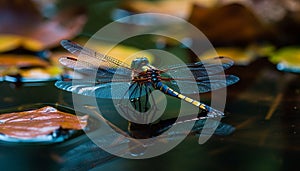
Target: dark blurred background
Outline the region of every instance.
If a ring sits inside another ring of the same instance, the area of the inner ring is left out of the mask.
[[[93,34],[106,25],[123,17],[131,15],[150,12],[166,14],[182,18],[186,20],[203,32],[214,46],[217,53],[232,58],[236,64],[226,72],[237,76],[241,79],[238,83],[227,88],[227,101],[225,111],[226,117],[221,121],[235,127],[235,132],[228,136],[214,136],[204,144],[198,144],[198,136],[190,136],[174,149],[167,153],[150,159],[140,160],[133,160],[118,158],[107,153],[99,148],[83,135],[58,144],[44,145],[39,144],[29,145],[0,142],[0,168],[4,170],[91,170],[177,170],[273,170],[296,170],[300,148],[299,125],[300,84],[299,80],[300,64],[300,2],[296,0],[211,0],[187,0],[183,1],[171,0],[103,0],[97,1],[89,0],[85,1],[73,0],[33,0],[29,1],[15,0],[0,0],[0,114],[9,111],[18,111],[22,105],[29,105],[39,103],[54,103],[73,108],[72,94],[58,89],[53,84],[63,76],[72,76],[72,71],[64,69],[58,62],[59,57],[69,54],[58,43],[63,39],[69,39],[82,43],[86,42]],[[181,42],[167,37],[152,35],[137,36],[124,41],[119,48],[115,50],[112,54],[126,54],[148,49],[158,49],[170,52],[186,62],[194,62],[200,59],[189,50],[188,44],[182,45],[186,40],[193,44],[193,37],[187,37],[183,33]],[[140,25],[145,24],[154,25],[158,18],[145,20],[141,19],[127,24]],[[94,45],[98,51],[111,41],[98,38],[99,42],[105,44]],[[210,94],[206,93],[200,96],[205,102],[209,102]],[[213,53],[208,51],[203,54],[203,58],[210,57]],[[157,62],[159,57],[153,57],[153,65]]]

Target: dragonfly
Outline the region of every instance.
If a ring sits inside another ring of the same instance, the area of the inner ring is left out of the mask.
[[[220,56],[200,61],[195,63],[183,64],[176,64],[164,66],[159,69],[149,63],[149,60],[145,57],[140,57],[133,60],[130,65],[127,64],[113,57],[102,54],[91,49],[69,40],[62,40],[61,45],[76,57],[61,57],[59,61],[64,66],[75,70],[80,73],[88,75],[93,72],[96,72],[96,78],[93,80],[95,84],[90,84],[88,80],[82,81],[77,84],[72,84],[72,81],[68,80],[61,80],[56,82],[55,86],[63,90],[83,95],[91,96],[95,96],[98,98],[105,98],[120,99],[124,98],[129,99],[137,99],[145,95],[147,100],[153,90],[158,90],[167,95],[177,98],[193,105],[194,106],[207,113],[206,118],[212,118],[222,116],[225,114],[224,113],[188,96],[188,94],[203,93],[226,87],[239,81],[239,77],[232,75],[221,75],[220,73],[229,68],[235,63],[229,58]],[[184,73],[188,71],[192,73],[191,77],[187,77]],[[197,85],[197,91],[196,91],[188,86]],[[184,85],[183,89],[178,88],[181,84]],[[118,92],[113,94],[112,90]]]

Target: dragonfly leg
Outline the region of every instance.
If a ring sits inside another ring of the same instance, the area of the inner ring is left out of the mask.
[[[136,92],[139,86],[138,83],[135,83],[131,84],[129,88],[125,94],[123,98],[124,100],[125,98],[125,96],[128,92],[129,90],[129,96],[130,106],[131,104],[134,108],[135,110],[137,107],[135,101],[137,100],[134,95]],[[135,118],[139,117],[136,115],[136,112],[132,112],[128,111],[127,112],[126,111],[127,115],[133,116],[131,115],[133,114]],[[135,87],[132,89],[132,88],[134,85]],[[131,114],[129,114],[130,112]]]
[[[147,93],[151,91],[148,86],[145,86],[146,96],[144,110],[147,111],[148,109],[148,104],[149,106],[148,102],[149,104],[149,98],[148,100],[149,96],[149,94]]]
[[[142,110],[142,106],[141,102],[142,104],[141,100],[142,92],[142,88],[143,84],[139,84],[139,97],[141,97],[137,100],[138,102],[139,109],[137,109],[141,112],[143,112]]]
[[[155,115],[156,110],[158,110],[158,108],[155,101],[154,97],[152,93],[152,91],[150,87],[146,87],[148,88],[148,92],[150,93],[150,97],[148,98],[150,98],[149,102],[151,99],[152,103],[152,105],[153,106],[149,107],[153,109],[150,111],[153,111],[151,117],[152,115],[151,119],[152,121]]]
[[[139,84],[137,83],[135,83],[131,85],[128,91],[129,91],[132,86],[135,85],[134,89],[131,91],[130,90],[129,99],[131,103],[134,107],[136,109],[137,109],[136,102],[136,101],[139,99],[134,96],[134,95],[139,87]]]

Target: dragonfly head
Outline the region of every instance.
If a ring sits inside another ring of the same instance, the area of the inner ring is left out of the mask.
[[[150,64],[149,63],[149,62],[147,58],[145,57],[140,57],[142,58],[137,58],[132,61],[131,66],[132,69],[141,70],[143,70],[144,67]]]

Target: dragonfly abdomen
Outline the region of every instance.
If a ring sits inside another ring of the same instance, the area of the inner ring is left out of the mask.
[[[174,97],[177,97],[179,93],[178,93],[166,85],[165,86],[162,82],[158,82],[155,84],[155,88],[163,92],[164,93]]]
[[[174,97],[178,98],[187,102],[195,106],[200,108],[200,110],[203,110],[208,113],[207,117],[211,117],[222,116],[224,115],[223,112],[217,110],[210,107],[206,105],[205,104],[193,99],[186,96],[182,94],[177,92],[166,85],[165,86],[162,82],[158,82],[155,84],[155,88],[158,89],[164,93]]]
[[[198,107],[203,110],[208,111],[208,108],[207,110],[206,105],[198,101],[188,97],[182,94],[177,92],[166,85],[165,86],[162,82],[158,82],[155,87],[164,93],[180,99],[185,101]]]

